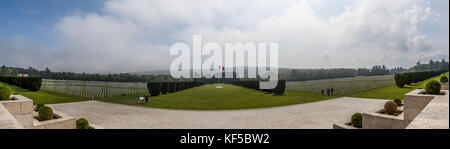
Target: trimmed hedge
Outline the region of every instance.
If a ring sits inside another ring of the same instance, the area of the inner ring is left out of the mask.
[[[161,82],[161,93],[163,94],[167,94],[169,91],[169,82]]]
[[[172,93],[176,92],[176,87],[175,82],[169,82],[169,91],[167,92]]]
[[[39,91],[41,87],[42,82],[42,78],[38,77],[20,77],[4,76],[0,76],[0,82],[3,82],[8,84],[17,86],[22,88],[27,89],[30,91]]]
[[[11,93],[9,89],[10,88],[8,88],[4,86],[0,86],[0,101],[3,100],[8,100],[10,99],[10,95]]]
[[[448,71],[444,70],[438,70],[436,71],[428,71],[412,72],[408,72],[400,74],[396,74],[394,78],[397,86],[401,88],[402,87],[406,84],[409,85],[412,83],[415,83],[426,80],[427,79],[432,77],[437,76]]]
[[[183,90],[203,85],[203,83],[199,82],[148,82],[147,85],[148,90],[151,96],[159,96],[161,92],[163,94],[172,93]]]
[[[260,81],[236,81],[232,82],[233,85],[240,86],[247,88],[256,90],[261,91],[267,93],[272,93],[275,95],[283,95],[285,91],[286,85],[286,80],[278,80],[277,86],[273,89],[260,89]]]
[[[44,107],[39,108],[38,116],[38,120],[41,121],[51,120],[53,117],[53,111],[50,107],[46,106],[42,106]]]
[[[277,95],[284,95],[285,90],[286,86],[286,81],[284,80],[279,80],[277,86],[274,90],[274,94]]]
[[[85,118],[81,118],[77,120],[76,123],[76,129],[89,129],[89,123]]]
[[[161,92],[161,83],[157,82],[148,82],[147,85],[148,90],[151,96],[159,96]]]
[[[179,82],[175,82],[175,91],[180,91],[181,89],[181,83]]]
[[[394,78],[395,80],[396,86],[400,88],[402,88],[406,85],[405,82],[406,82],[405,79],[404,75],[400,74],[395,74]]]

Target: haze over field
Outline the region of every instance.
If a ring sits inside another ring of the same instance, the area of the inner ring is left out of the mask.
[[[169,55],[169,47],[176,42],[192,43],[192,34],[201,34],[204,42],[279,42],[279,67],[313,68],[370,67],[381,64],[391,67],[400,66],[409,67],[419,60],[426,62],[430,60],[449,59],[449,0],[443,0],[280,0],[217,0],[213,1],[207,0],[80,0],[65,1],[45,0],[41,1],[21,0],[5,0],[0,2],[0,64],[10,66],[26,67],[30,66],[40,69],[47,67],[56,71],[66,71],[100,73],[136,72],[168,69],[174,56]]]

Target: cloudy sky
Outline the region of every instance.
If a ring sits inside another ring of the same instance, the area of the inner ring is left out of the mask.
[[[204,42],[212,41],[221,43],[230,42],[279,42],[279,66],[284,67],[307,68],[346,68],[369,67],[379,64],[384,64],[390,67],[400,66],[409,67],[419,60],[426,61],[433,59],[449,59],[449,0],[443,0],[63,0],[1,0],[0,5],[0,65],[24,67],[48,68],[58,71],[95,72],[105,73],[112,72],[133,72],[169,69],[171,61],[176,57],[168,55],[170,46],[177,42],[192,43],[192,34],[201,34]]]

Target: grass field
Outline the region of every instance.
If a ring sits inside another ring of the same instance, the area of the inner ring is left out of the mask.
[[[328,88],[333,88],[335,94],[342,96],[346,96],[371,90],[393,85],[395,84],[394,77],[393,75],[387,75],[385,76],[375,76],[355,77],[347,78],[327,79],[319,80],[301,81],[287,82],[287,90],[310,93],[320,94],[322,90],[326,90]]]
[[[116,97],[106,100],[101,100],[107,102],[137,106],[151,107],[158,108],[178,109],[201,110],[221,110],[242,109],[263,108],[305,103],[335,98],[331,96],[329,97],[318,95],[312,95],[298,92],[286,91],[285,96],[275,96],[250,89],[245,88],[232,85],[226,85],[221,89],[215,88],[215,85],[204,85],[202,86],[165,95],[161,95],[157,97],[150,97],[148,105],[142,104],[135,104],[139,95],[131,96]]]
[[[11,94],[19,94],[29,98],[33,100],[34,105],[42,103],[43,104],[52,104],[61,103],[74,102],[85,101],[88,99],[85,99],[73,96],[70,96],[58,93],[50,92],[46,91],[30,92],[28,90],[15,86],[3,83],[0,82],[0,85],[5,86],[9,88],[11,92]]]
[[[404,95],[405,94],[415,89],[421,89],[425,88],[426,83],[432,80],[436,80],[439,81],[441,76],[444,75],[448,77],[449,77],[449,73],[448,72],[446,73],[420,82],[405,86],[404,88],[398,88],[398,87],[394,85],[369,91],[356,94],[350,95],[350,97],[367,98],[382,99],[403,99]]]
[[[140,94],[148,92],[147,88],[146,83],[131,82],[132,83],[112,82],[88,81],[63,80],[62,80],[43,80],[41,90],[51,92],[58,93],[71,96],[76,96],[82,98],[90,99],[94,100],[98,99],[109,98],[117,96],[124,96],[131,95]]]
[[[275,96],[250,89],[245,88],[232,85],[224,85],[224,88],[220,89],[215,88],[215,85],[206,85],[156,97],[150,97],[150,102],[148,105],[136,103],[138,96],[143,95],[148,95],[148,93],[142,93],[134,95],[112,97],[100,100],[106,102],[138,106],[159,108],[176,109],[203,110],[221,110],[244,109],[260,108],[273,107],[305,103],[325,100],[338,97],[339,96],[321,96],[320,94],[307,92],[302,92],[294,90],[286,90],[285,95],[283,96]],[[73,96],[47,91],[30,92],[27,90],[14,86],[3,83],[0,83],[0,85],[6,86],[11,89],[12,94],[20,94],[32,99],[34,104],[50,104],[85,101],[89,99]],[[403,99],[403,95],[415,89],[424,88],[426,83],[431,80],[439,80],[440,76],[437,76],[424,81],[413,84],[404,88],[399,88],[393,85],[364,92],[348,95],[351,97],[382,99]],[[449,76],[449,72],[442,75]],[[383,77],[377,79],[385,80]],[[342,83],[334,83],[340,85],[341,87]],[[350,81],[354,82],[358,83],[358,81]],[[323,82],[318,84],[323,85]]]

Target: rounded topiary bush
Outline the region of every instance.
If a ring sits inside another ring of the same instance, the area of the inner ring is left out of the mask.
[[[398,105],[396,106],[402,106],[402,100],[400,99],[396,99],[392,100]]]
[[[396,102],[392,101],[387,101],[384,106],[384,109],[386,113],[392,115],[397,112],[397,107],[398,107]]]
[[[425,90],[426,94],[432,94],[436,95],[440,93],[441,87],[440,83],[434,80],[429,82],[426,85]]]
[[[351,122],[353,126],[358,128],[362,128],[362,114],[360,113],[356,113],[354,114],[353,114],[351,118]]]
[[[36,109],[38,112],[40,108],[46,106],[43,104],[38,104],[36,105]]]
[[[3,100],[9,100],[10,98],[10,93],[11,95],[9,88],[8,88],[4,86],[0,86],[0,101]]]
[[[53,117],[53,111],[50,107],[46,106],[42,106],[44,107],[39,108],[38,116],[38,120],[40,121],[51,120]]]
[[[440,78],[440,82],[445,83],[449,82],[448,81],[448,77],[447,76],[443,76]]]
[[[76,129],[89,129],[89,123],[85,118],[81,118],[77,120],[76,123]]]

